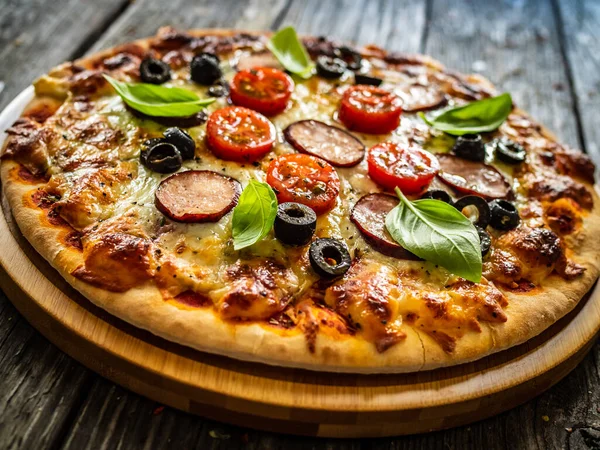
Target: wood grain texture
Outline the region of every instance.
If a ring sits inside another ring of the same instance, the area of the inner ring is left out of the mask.
[[[69,448],[97,448],[98,441],[105,448],[294,449],[306,448],[339,450],[353,449],[438,449],[487,448],[492,449],[525,448],[598,448],[600,444],[600,416],[597,409],[600,405],[599,372],[600,348],[598,344],[572,374],[541,397],[509,412],[470,426],[432,434],[372,441],[346,441],[298,438],[258,432],[218,424],[166,408],[154,416],[155,404],[97,377],[90,395],[81,410],[71,413],[78,417],[68,438]],[[287,10],[297,16],[286,15],[276,18],[298,26],[300,30],[317,34],[333,34],[332,29],[342,37],[366,42],[374,41],[391,49],[416,51],[421,40],[425,43],[418,28],[428,16],[432,25],[427,32],[433,41],[447,39],[446,44],[427,45],[427,51],[454,67],[469,71],[475,61],[496,61],[483,72],[503,87],[505,78],[515,90],[536,88],[539,93],[515,96],[520,104],[545,121],[568,143],[579,146],[573,120],[568,88],[560,85],[566,71],[565,62],[552,50],[555,60],[549,59],[544,46],[550,41],[554,50],[557,42],[556,25],[549,2],[499,1],[497,7],[490,10],[476,2],[427,2],[397,2],[376,1],[352,3],[327,0],[309,2],[285,1],[279,15]],[[170,6],[155,6],[159,2],[139,1],[115,25],[97,47],[103,47],[128,40],[130,36],[151,35],[160,24],[187,23],[185,3],[201,5],[209,16],[214,8],[207,2],[170,2]],[[596,63],[598,54],[597,23],[588,17],[590,8],[598,8],[591,2],[558,2],[568,28],[564,27],[567,41],[582,32],[580,23],[588,23],[586,42],[573,41],[583,59],[578,60],[569,53],[573,75],[586,66],[585,76],[592,80],[599,73],[589,65]],[[489,49],[486,45],[497,45],[511,36],[513,29],[527,29],[525,36],[531,38],[530,22],[541,23],[536,13],[541,10],[550,36],[540,27],[541,56],[537,55],[537,41],[522,46],[524,35],[517,33],[517,48]],[[7,330],[13,329],[17,315],[12,307],[0,301],[0,355],[6,355]],[[441,24],[444,30],[477,27],[475,34],[459,42],[468,48],[460,53],[451,48],[455,34],[437,35]],[[594,103],[590,102],[589,121],[582,126],[588,149],[598,159],[592,147],[595,143]],[[63,395],[68,387],[45,378],[39,386],[29,386],[29,395],[56,390]],[[28,396],[12,397],[15,413],[4,429],[15,427],[21,419],[18,408],[27,408]],[[554,90],[560,95],[546,105],[544,98],[548,91],[535,83],[542,79],[559,80]],[[359,8],[364,17],[377,23],[377,27],[362,26],[356,33],[356,13],[350,8]],[[47,341],[40,339],[27,347],[33,353],[32,364],[39,360]],[[263,25],[254,27],[250,21],[268,9],[255,2],[255,14],[236,27],[269,28]],[[227,15],[228,2],[215,26],[229,26],[240,17]],[[25,14],[20,9],[34,2],[22,2],[14,7],[3,7],[0,14]],[[24,445],[16,431],[13,448],[36,448],[40,446]],[[544,69],[549,73],[537,74],[537,57],[545,57]],[[571,10],[577,11],[577,25],[572,25],[566,15]],[[148,7],[160,11],[150,14],[147,23],[143,18]],[[520,78],[520,65],[528,68],[527,79]],[[379,28],[390,31],[380,34],[394,37],[387,43],[380,35]],[[173,16],[163,16],[160,12],[163,7],[175,12]],[[60,10],[63,15],[68,15],[75,1]],[[379,11],[394,11],[395,17],[379,16]],[[218,429],[223,436],[212,438],[208,431]],[[5,90],[0,99],[4,104],[10,99]],[[585,96],[575,98],[582,106],[588,101]],[[11,385],[0,379],[0,390]],[[535,99],[528,104],[522,103],[530,95]],[[493,70],[508,74],[502,77],[494,75]],[[62,441],[59,437],[52,447],[60,447]],[[47,69],[44,65],[31,78]],[[10,87],[11,79],[0,78]],[[445,57],[448,53],[456,54],[451,60]],[[5,36],[8,27],[4,27],[0,39]],[[412,14],[402,14],[408,7]],[[527,50],[527,58],[519,55]],[[504,29],[503,22],[512,24]],[[133,8],[140,3],[144,8]],[[55,1],[56,5],[68,2]]]
[[[81,402],[81,392],[87,382],[91,381],[92,373],[61,352],[38,333],[17,313],[4,294],[0,292],[0,449],[49,447],[61,438],[74,407]],[[77,56],[90,39],[95,39],[104,29],[107,23],[127,5],[127,0],[57,0],[50,2],[35,0],[6,0],[0,8],[0,109],[4,108],[9,101],[35,78],[55,65]]]
[[[563,50],[569,67],[570,81],[577,98],[576,111],[581,123],[581,137],[586,150],[596,161],[600,161],[600,131],[597,126],[600,108],[600,56],[597,50],[600,46],[600,36],[598,32],[600,25],[600,3],[594,1],[580,0],[581,1],[565,2],[555,1],[557,17],[561,25],[561,30],[563,38]]]
[[[93,52],[135,39],[154,35],[159,27],[169,25],[180,29],[199,28],[233,28],[253,30],[269,29],[280,13],[286,6],[286,0],[221,0],[217,3],[212,0],[171,0],[167,1],[145,0],[137,1],[121,15],[93,46],[89,52]]]
[[[469,1],[433,0],[428,35],[424,52],[440,60],[448,66],[461,72],[478,72],[490,79],[500,89],[511,93],[516,104],[542,123],[557,135],[560,141],[575,147],[581,146],[578,137],[576,120],[573,110],[574,103],[560,46],[560,35],[551,0],[504,0],[485,2],[475,0]]]
[[[3,0],[0,9],[0,75],[0,110],[37,77],[46,72],[55,65],[78,56],[90,40],[94,40],[103,32],[106,27],[128,4],[128,0],[55,0],[48,2],[41,0]]]
[[[307,1],[293,1],[282,20],[281,26],[293,25],[299,32],[311,35],[324,35],[344,41],[355,42],[364,45],[372,43],[388,49],[412,53],[418,52],[425,29],[425,16],[426,4],[425,0],[399,0],[391,2],[383,0],[333,1],[309,0]]]

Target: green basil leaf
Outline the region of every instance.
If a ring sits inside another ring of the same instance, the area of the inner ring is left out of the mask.
[[[505,93],[498,96],[477,101],[461,106],[445,110],[438,114],[428,118],[424,113],[418,113],[424,121],[432,127],[452,135],[474,134],[496,130],[505,121],[512,109],[512,99],[509,93]]]
[[[310,58],[303,45],[299,39],[294,28],[290,26],[282,29],[275,33],[268,42],[267,46],[285,68],[292,73],[297,75],[302,78],[307,79],[311,77],[315,65]]]
[[[277,201],[275,193],[269,185],[255,180],[251,180],[242,193],[238,203],[233,212],[232,225],[232,231],[234,242],[234,249],[239,250],[245,248],[254,244],[264,237],[272,228],[277,214]]]
[[[392,238],[402,246],[419,257],[445,268],[455,274],[474,282],[480,282],[482,273],[482,260],[479,234],[473,224],[460,212],[452,206],[439,200],[425,199],[412,202],[405,197],[396,186],[396,192],[400,200],[399,204],[387,214],[385,223],[386,227]]]
[[[111,77],[104,75],[106,79],[113,87],[125,103],[132,108],[140,112],[149,116],[178,117],[190,116],[197,113],[207,105],[215,101],[215,98],[202,99],[195,93],[186,89],[175,87],[166,87],[158,85],[141,83],[131,83],[121,82]]]

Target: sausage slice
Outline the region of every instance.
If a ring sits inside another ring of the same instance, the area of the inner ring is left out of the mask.
[[[375,193],[366,195],[359,199],[352,210],[350,217],[352,221],[358,228],[364,237],[366,242],[379,252],[386,255],[401,259],[418,260],[419,258],[404,248],[394,241],[385,228],[385,219],[387,215],[394,207],[398,205],[399,200],[395,197],[387,194],[379,193]]]
[[[488,200],[503,198],[512,198],[514,194],[508,182],[502,174],[494,167],[481,162],[472,161],[460,158],[453,155],[445,154],[441,155],[437,155],[441,170],[437,176],[445,183],[461,193],[478,195]]]
[[[416,83],[397,88],[394,92],[403,100],[402,109],[407,112],[414,112],[432,109],[443,106],[447,103],[447,99],[443,91],[442,91],[437,87],[432,85],[428,86]]]
[[[357,164],[363,159],[365,152],[365,146],[361,141],[345,130],[314,120],[303,120],[291,124],[284,131],[285,139],[298,151],[322,158],[331,164],[338,167],[351,167]]]
[[[155,204],[158,210],[174,221],[194,223],[209,222],[216,222],[237,204],[241,191],[241,185],[237,180],[212,171],[196,170],[191,170],[177,173],[163,180],[155,192]]]

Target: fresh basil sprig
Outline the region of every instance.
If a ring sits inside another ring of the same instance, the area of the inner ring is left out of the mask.
[[[505,93],[498,96],[477,101],[461,106],[445,110],[438,114],[428,117],[423,113],[419,113],[420,117],[428,124],[432,127],[452,135],[473,134],[492,131],[496,129],[506,120],[512,109],[512,99],[509,93]]]
[[[233,212],[232,225],[232,231],[234,242],[234,249],[239,250],[245,248],[254,244],[264,237],[272,228],[277,214],[277,201],[275,193],[269,185],[252,179],[243,191]]]
[[[175,87],[166,87],[158,85],[142,83],[131,83],[121,82],[109,76],[103,75],[106,79],[113,87],[125,103],[130,107],[140,112],[149,116],[174,117],[180,117],[191,116],[216,100],[215,98],[208,98],[202,99],[195,93],[186,89]]]
[[[294,28],[290,26],[280,30],[271,37],[267,44],[268,48],[285,68],[292,73],[297,75],[302,78],[307,79],[311,77],[315,66],[298,37]]]
[[[473,224],[460,212],[452,206],[439,200],[427,199],[412,201],[408,200],[396,186],[396,193],[401,202],[388,213],[385,222],[386,227],[393,239],[406,249],[423,259],[439,265],[453,273],[473,282],[480,282],[482,273],[482,259],[479,235]]]

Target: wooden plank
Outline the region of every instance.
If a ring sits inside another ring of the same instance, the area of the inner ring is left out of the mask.
[[[135,39],[154,35],[160,26],[167,25],[182,29],[199,28],[233,28],[253,30],[269,29],[279,13],[286,6],[286,0],[219,0],[218,4],[211,0],[199,0],[195,1],[175,0],[165,1],[139,0],[124,13],[91,48],[91,52]]]
[[[128,0],[54,0],[50,2],[41,2],[37,0],[9,0],[3,2],[0,12],[0,62],[0,110],[38,76],[48,71],[51,67],[78,55],[89,40],[94,39],[128,4]]]
[[[293,25],[299,32],[314,35],[324,35],[346,41],[351,41],[363,45],[372,43],[393,51],[418,52],[425,25],[425,0],[413,1],[409,0],[393,1],[380,0],[376,1],[363,0],[357,1],[346,0],[338,1],[307,0],[309,1],[293,1],[282,22],[282,26]]]
[[[57,349],[21,319],[7,338],[0,351],[0,448],[46,448],[60,437],[69,418],[69,413],[80,400],[80,393],[87,380],[91,378],[91,373]]]
[[[0,293],[0,448],[42,448],[55,441],[62,433],[72,407],[80,401],[80,390],[92,374],[62,353],[42,337],[22,319],[3,293]],[[105,28],[107,23],[127,5],[127,0],[56,0],[52,2],[43,2],[32,0],[13,1],[3,2],[0,12],[0,101],[0,110],[38,76],[53,66],[76,56],[94,36]]]
[[[598,122],[600,107],[600,65],[598,29],[600,25],[600,3],[588,0],[574,2],[555,2],[560,24],[560,30],[564,38],[564,45],[563,49],[567,60],[570,64],[570,77],[571,85],[576,95],[578,115],[581,123],[581,137],[587,151],[597,164],[600,164],[600,131],[598,127]]]
[[[556,20],[550,0],[494,1],[473,1],[433,0],[431,18],[425,52],[439,59],[449,67],[465,73],[478,71],[502,89],[511,93],[517,105],[530,113],[555,133],[564,143],[577,147],[581,146],[578,137],[573,100],[569,88],[567,73],[561,52]]]

